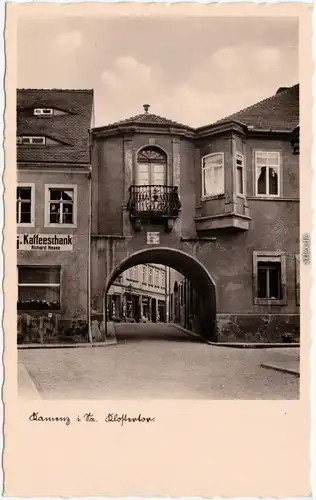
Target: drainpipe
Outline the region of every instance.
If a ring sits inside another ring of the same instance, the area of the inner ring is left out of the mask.
[[[91,132],[89,129],[89,157],[90,155],[89,162],[90,162],[89,169],[88,177],[89,187],[88,185],[89,191],[89,197],[88,230],[88,267],[87,271],[88,287],[88,336],[89,343],[93,342],[92,336],[91,313],[91,247],[92,241],[91,243],[92,229],[92,174],[92,163],[91,159],[92,155],[91,146]]]

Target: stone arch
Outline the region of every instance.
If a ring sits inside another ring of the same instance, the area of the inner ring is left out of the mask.
[[[191,255],[184,252],[184,251],[167,247],[152,247],[147,249],[143,249],[131,254],[121,261],[119,265],[112,272],[107,281],[104,293],[106,295],[110,287],[120,274],[130,268],[141,264],[152,263],[165,265],[174,269],[183,275],[191,282],[194,289],[199,298],[198,303],[198,318],[199,332],[202,338],[209,341],[216,341],[216,286],[212,277],[204,265]]]

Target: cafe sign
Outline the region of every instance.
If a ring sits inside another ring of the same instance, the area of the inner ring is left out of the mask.
[[[17,235],[17,250],[28,251],[73,251],[73,234],[50,234],[26,233]]]

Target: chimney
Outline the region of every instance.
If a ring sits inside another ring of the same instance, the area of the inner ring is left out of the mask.
[[[148,104],[144,104],[143,106],[145,113],[148,113],[148,109],[149,111],[150,105]]]

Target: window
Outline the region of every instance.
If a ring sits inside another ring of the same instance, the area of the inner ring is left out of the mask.
[[[147,280],[147,268],[144,264],[142,267],[142,283],[145,284],[146,284]]]
[[[20,184],[17,186],[16,203],[16,221],[19,226],[34,226],[34,209],[35,205],[34,200],[34,184]]]
[[[280,196],[280,153],[276,152],[266,151],[256,151],[255,154],[256,183],[256,195],[261,196]]]
[[[301,255],[297,254],[295,256],[295,264],[296,270],[295,268],[296,276],[296,304],[299,305],[300,305],[300,256]]]
[[[21,136],[17,137],[17,144],[20,145],[45,145],[46,141],[46,138],[42,136]]]
[[[77,205],[77,190],[75,186],[46,185],[45,202],[46,202],[45,217],[46,217],[45,224],[47,226],[57,227],[61,226],[67,227],[76,225]]]
[[[253,258],[254,274],[254,303],[260,305],[286,305],[286,259],[285,254],[277,252],[267,252],[254,252]]]
[[[138,266],[130,268],[127,271],[127,279],[133,281],[137,281],[138,279]]]
[[[150,266],[149,269],[149,276],[148,283],[151,285],[153,285],[153,270]]]
[[[245,187],[244,182],[245,184],[244,171],[244,156],[238,153],[236,155],[236,189],[237,195],[244,196],[245,192]]]
[[[224,153],[215,153],[206,156],[202,158],[202,197],[213,196],[224,194]]]
[[[133,267],[132,270],[132,279],[135,281],[139,280],[138,279],[138,267],[136,266],[137,267]]]
[[[269,299],[274,299],[281,300],[281,262],[258,262],[258,298]]]
[[[37,116],[52,116],[53,114],[53,109],[51,108],[35,108],[33,111],[34,115]]]
[[[160,272],[157,268],[155,271],[155,286],[158,287],[160,286]]]
[[[161,287],[164,289],[166,285],[165,275],[165,271],[163,271],[165,270],[161,271]]]
[[[32,266],[18,266],[18,310],[60,310],[61,275],[60,267]]]
[[[167,159],[165,153],[157,147],[151,146],[152,147],[147,147],[140,150],[137,156],[137,162],[138,166],[137,175],[137,185],[165,185],[166,181]]]

